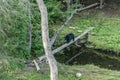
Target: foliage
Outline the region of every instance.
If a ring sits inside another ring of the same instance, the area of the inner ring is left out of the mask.
[[[65,17],[64,11],[63,13],[60,9],[61,7],[61,6],[60,2],[56,0],[52,1],[46,1],[46,5],[48,10],[48,14],[49,12],[48,17],[49,23],[53,23],[51,24],[55,23],[53,24],[57,23],[60,23],[60,21],[64,21]]]
[[[43,54],[44,51],[43,50],[41,32],[40,22],[41,22],[40,12],[36,3],[34,0],[31,1],[31,20],[30,18],[29,20],[28,13],[28,4],[27,0],[18,1],[14,0],[7,0],[5,1],[1,1],[0,16],[1,14],[0,23],[1,23],[0,28],[1,29],[0,32],[1,33],[0,38],[1,41],[0,45],[3,45],[0,48],[0,50],[4,50],[8,52],[10,56],[11,55],[15,55],[13,56],[18,57],[30,58],[31,55],[35,57],[40,55]],[[54,31],[53,28],[53,24],[59,24],[63,22],[66,18],[71,13],[75,6],[75,5],[73,5],[68,9],[69,10],[64,12],[60,9],[64,8],[62,7],[66,8],[66,4],[63,3],[63,1],[55,0],[51,1],[45,0],[46,5],[48,10],[48,16],[50,27],[50,36],[52,36]],[[28,43],[28,35],[29,25],[30,19],[31,21],[33,26],[32,31],[32,45],[31,54],[29,54]],[[76,6],[79,7],[77,4]]]
[[[9,0],[5,0],[7,1],[1,1],[0,6],[1,7],[0,10],[0,16],[1,14],[0,23],[0,30],[1,28],[0,33],[1,33],[0,36],[0,43],[1,41],[0,45],[3,45],[0,48],[0,50],[4,50],[8,52],[10,56],[11,55],[17,57],[26,58],[30,58],[30,54],[28,52],[29,48],[28,50],[28,28],[29,20],[31,19],[29,19],[27,10],[28,8],[27,0],[23,1]],[[33,26],[33,40],[32,53],[37,54],[41,54],[42,52],[42,45],[41,38],[39,34],[41,33],[40,30],[40,14],[38,10],[38,7],[36,11],[35,9],[32,15],[31,15]],[[34,7],[35,5],[37,5],[33,3],[33,4],[30,5]]]
[[[50,1],[48,0],[44,0],[45,3],[47,8],[48,14],[48,18],[49,24],[55,24],[60,23],[60,22],[65,20],[66,16],[65,12],[64,12],[60,9],[65,5],[61,4],[61,1],[55,0]],[[34,6],[32,13],[34,10],[34,13],[36,9],[38,12],[38,7],[36,2],[33,0],[31,1],[37,6]],[[40,16],[36,16],[36,18],[38,17]],[[35,12],[35,14],[36,14],[36,13]],[[39,12],[39,14],[40,14],[40,13]]]
[[[0,79],[3,80],[12,80],[13,77],[14,79],[14,74],[16,73],[25,67],[24,64],[24,60],[11,57],[7,56],[6,57],[3,53],[0,57]],[[2,66],[1,67],[1,65],[2,65]]]
[[[5,44],[3,45],[4,49],[8,51],[11,54],[9,55],[19,56],[23,57],[24,56],[22,55],[27,56],[27,45],[26,41],[27,35],[27,26],[28,22],[27,24],[28,21],[27,14],[25,14],[26,10],[26,5],[23,9],[23,6],[21,6],[19,1],[13,1],[15,0],[9,1],[11,0],[7,0],[5,1],[1,1],[0,6],[1,6],[0,10],[1,9],[0,15],[2,15],[1,19],[0,17],[1,21],[0,19],[1,26],[0,26],[2,30],[6,33],[6,37],[7,36],[5,40]]]
[[[69,6],[71,7],[67,8],[67,1],[65,0],[62,1],[58,0],[48,1],[50,0],[45,0],[45,3],[47,7],[48,13],[48,19],[50,24],[59,24],[65,21],[67,17],[69,17],[71,13],[72,13],[75,8],[79,8],[83,6],[80,4],[73,4]]]
[[[10,55],[14,55],[16,57],[20,57],[29,58],[30,56],[28,46],[28,26],[30,19],[29,20],[27,9],[28,11],[28,5],[27,0],[18,1],[14,0],[7,0],[5,1],[1,1],[0,6],[1,6],[0,11],[1,11],[0,14],[1,15],[0,22],[1,23],[0,28],[1,29],[0,33],[1,33],[0,37],[1,41],[0,45],[2,45],[0,49],[2,50],[6,50],[9,54]],[[35,57],[42,54],[43,53],[43,49],[41,36],[40,19],[40,13],[37,5],[35,1],[33,0],[31,2],[31,21],[33,26],[32,35],[32,50],[31,55]],[[61,23],[60,22],[60,21],[64,21],[66,17],[66,12],[61,11],[62,6],[64,6],[65,5],[61,4],[61,1],[53,0],[55,1],[48,1],[46,0],[45,2],[47,6],[49,15],[48,13],[49,24]],[[50,36],[53,35],[53,31],[50,26]]]

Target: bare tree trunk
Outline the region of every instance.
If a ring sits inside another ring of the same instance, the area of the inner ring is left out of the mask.
[[[41,19],[42,33],[43,47],[44,45],[45,54],[48,60],[49,65],[50,69],[50,74],[51,80],[58,80],[58,70],[57,63],[52,53],[50,41],[49,37],[48,22],[48,15],[46,7],[43,1],[44,0],[36,0],[38,4],[39,8],[41,12]]]
[[[100,9],[104,8],[103,7],[103,4],[104,0],[100,0]]]
[[[31,17],[31,13],[30,4],[30,0],[28,0],[28,12],[29,22],[28,26],[29,38],[28,49],[29,47],[29,53],[31,56],[31,52],[32,42],[32,28]]]

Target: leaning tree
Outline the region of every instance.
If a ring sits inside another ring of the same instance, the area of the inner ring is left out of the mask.
[[[38,4],[41,14],[41,23],[42,37],[43,44],[45,52],[45,54],[47,58],[49,64],[50,70],[51,80],[58,80],[58,72],[57,63],[52,53],[51,44],[51,42],[49,36],[48,20],[48,13],[45,5],[43,1],[44,0],[36,0]]]

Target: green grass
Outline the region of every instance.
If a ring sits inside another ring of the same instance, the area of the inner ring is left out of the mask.
[[[81,13],[79,16],[74,17],[64,29],[58,38],[56,42],[57,43],[64,42],[63,37],[66,36],[64,35],[69,33],[72,32],[74,33],[76,37],[86,30],[89,27],[95,27],[93,31],[92,29],[89,39],[89,41],[93,42],[96,46],[96,48],[99,48],[111,50],[118,52],[120,51],[120,44],[119,46],[120,38],[119,40],[120,36],[120,17],[118,16],[108,16],[104,13],[102,11],[98,11],[96,14],[94,11],[95,10],[91,11]],[[69,28],[70,26],[75,27],[75,29],[71,29]],[[57,28],[53,29],[56,30],[56,29]]]
[[[59,67],[59,80],[119,80],[120,78],[120,71],[112,70],[99,67],[93,64],[79,65],[75,65],[71,66],[58,63]],[[49,71],[48,65],[44,65],[41,69],[41,71],[37,72],[35,68],[27,68],[29,67],[25,68],[26,67],[22,66],[23,64],[23,60],[16,59],[8,56],[2,57],[0,55],[0,80],[50,80]],[[110,58],[112,59],[119,60],[119,58],[113,57],[107,55],[103,55],[99,53],[96,52],[96,56],[98,54],[99,58],[101,55],[101,57],[105,57],[105,56]],[[78,78],[74,75],[79,72],[83,75],[79,78]]]
[[[81,66],[83,65],[75,66],[77,65],[71,66],[61,65],[59,68],[59,80],[119,80],[120,76],[120,72],[118,71],[114,71],[100,68],[96,66],[92,65],[87,65]],[[36,72],[38,71],[32,69],[28,71],[17,72],[19,73],[13,74],[11,78],[9,77],[8,77],[10,73],[6,73],[8,74],[3,76],[4,78],[1,77],[1,80],[49,80],[49,75],[48,73],[42,74],[40,73],[42,72]],[[74,75],[78,72],[79,72],[83,75],[79,78],[78,78]],[[61,68],[62,66],[62,70]]]

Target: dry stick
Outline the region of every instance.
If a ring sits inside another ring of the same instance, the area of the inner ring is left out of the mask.
[[[82,54],[80,51],[79,53],[75,55],[66,62],[64,63],[67,64],[75,58],[81,54]]]
[[[41,70],[40,69],[39,65],[38,64],[34,59],[33,61],[36,67],[37,71]]]
[[[83,8],[77,9],[76,9],[78,12],[91,8],[96,6],[100,4],[99,3],[96,3],[92,4]]]
[[[95,3],[93,4],[83,8],[77,9],[75,9],[68,19],[67,19],[63,25],[58,29],[54,35],[51,40],[51,47],[53,45],[56,39],[59,34],[67,24],[72,18],[75,13],[78,12],[85,10],[98,5],[100,3]]]

